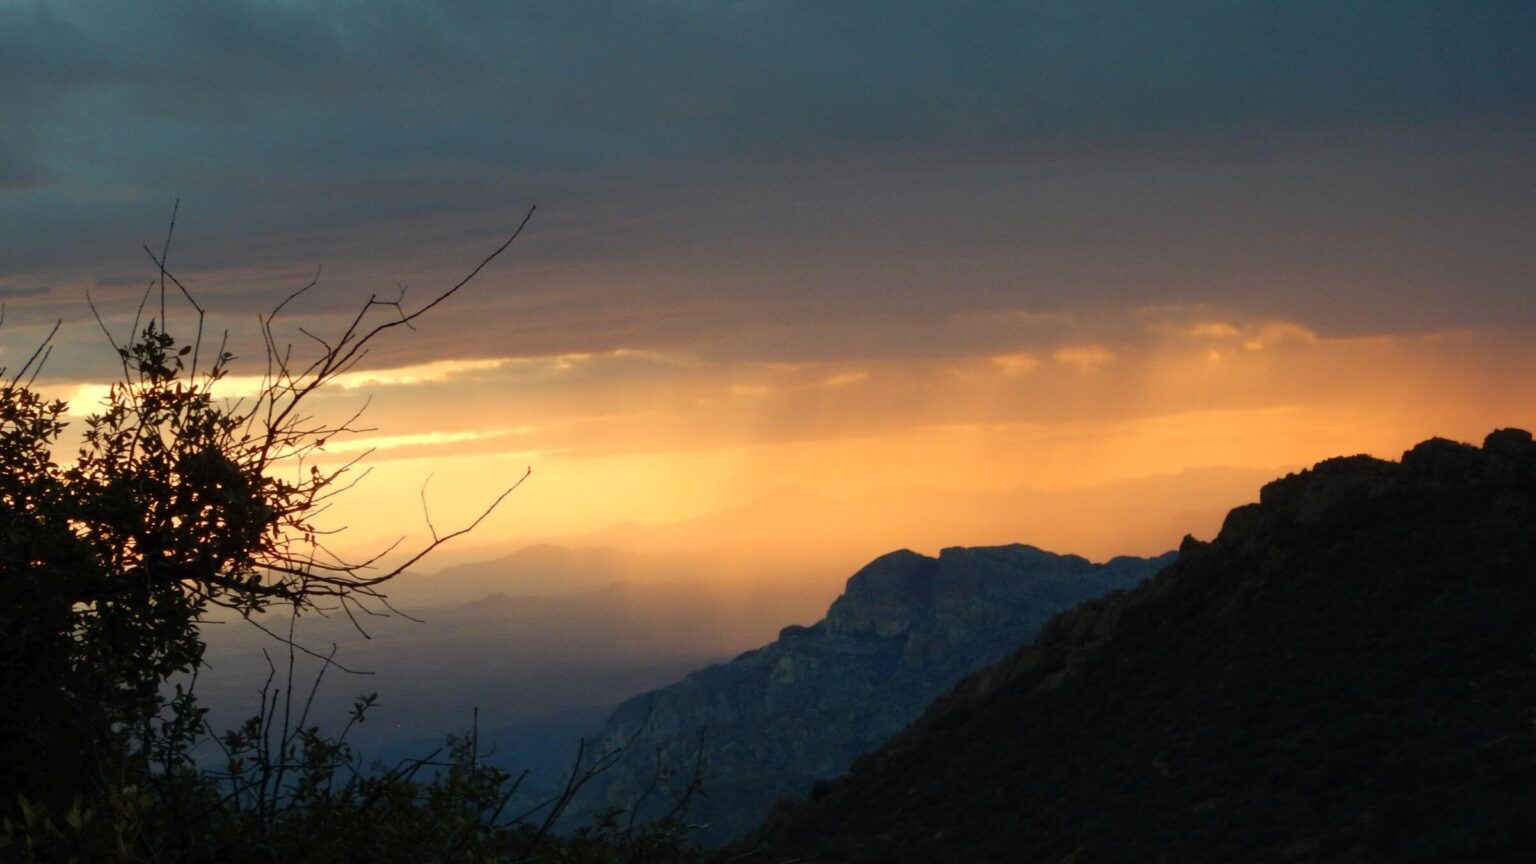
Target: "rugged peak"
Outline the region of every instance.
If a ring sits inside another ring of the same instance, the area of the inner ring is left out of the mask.
[[[1479,448],[1473,445],[1437,437],[1421,442],[1403,454],[1401,464],[1411,478],[1417,480],[1431,479],[1441,481],[1458,482],[1477,479],[1494,460]]]
[[[1303,524],[1319,522],[1336,513],[1354,506],[1389,480],[1397,466],[1392,463],[1364,455],[1326,459],[1310,469],[1288,475],[1263,486],[1260,492],[1260,506],[1271,514]],[[1232,522],[1230,517],[1222,533],[1227,534]],[[1236,515],[1245,508],[1239,508],[1230,515]]]
[[[746,861],[774,861],[803,855],[847,862],[965,860],[1480,860],[1525,861],[1536,837],[1536,741],[1530,734],[1536,683],[1531,624],[1536,616],[1536,445],[1527,431],[1504,428],[1476,446],[1434,438],[1410,449],[1398,463],[1359,455],[1332,459],[1264,486],[1260,502],[1235,509],[1210,544],[1186,538],[1176,562],[1136,589],[1085,602],[1046,623],[1032,645],[964,680],[901,734],[799,804],[779,809],[751,842],[768,853]]]
[[[872,749],[915,719],[929,702],[968,673],[1001,658],[1030,641],[1048,618],[1080,601],[1136,586],[1170,559],[1121,558],[1098,566],[1076,556],[1057,556],[1027,545],[945,549],[937,559],[904,550],[881,556],[854,574],[823,620],[811,626],[786,626],[776,642],[743,654],[728,663],[699,670],[667,688],[634,698],[614,712],[594,753],[630,746],[615,767],[585,793],[576,810],[589,815],[642,800],[656,781],[657,757],[686,771],[693,763],[702,730],[706,730],[707,795],[689,815],[705,824],[701,838],[719,843],[759,822],[775,797],[809,793],[815,783],[843,772],[855,756]],[[641,819],[659,814],[649,808]]]
[[[1484,440],[1483,451],[1499,456],[1530,459],[1536,447],[1532,434],[1526,430],[1515,428],[1504,428],[1490,433]]]
[[[941,550],[939,556],[942,561],[947,557],[972,557],[978,555],[1003,556],[1015,561],[1024,562],[1039,562],[1054,561],[1065,558],[1078,558],[1073,555],[1059,555],[1028,544],[1015,543],[999,546],[971,547],[960,546],[946,547]]]
[[[1363,504],[1444,488],[1484,489],[1536,480],[1536,447],[1529,432],[1519,429],[1500,429],[1488,435],[1482,447],[1441,438],[1425,440],[1404,453],[1399,463],[1362,455],[1334,458],[1265,485],[1259,496],[1265,522],[1286,521],[1307,526],[1326,521],[1342,513],[1353,513]],[[1254,522],[1252,508],[1238,508],[1231,513],[1222,534],[1242,533],[1242,529]],[[1224,536],[1227,541],[1239,538]]]
[[[932,603],[934,578],[939,564],[936,559],[904,549],[880,556],[849,578],[844,592],[828,609],[827,624],[830,632],[844,634],[872,634],[884,637],[896,636],[907,631],[925,616]]]

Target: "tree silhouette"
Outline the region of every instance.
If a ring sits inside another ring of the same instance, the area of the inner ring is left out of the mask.
[[[351,617],[387,611],[386,583],[444,543],[475,528],[530,475],[507,485],[471,523],[443,535],[427,520],[432,539],[391,567],[379,565],[395,546],[365,560],[350,560],[332,551],[316,518],[353,485],[359,458],[328,468],[315,458],[332,437],[356,431],[356,415],[336,424],[315,418],[306,407],[315,393],[363,360],[373,340],[426,314],[458,292],[516,240],[532,216],[532,209],[511,236],[455,284],[410,310],[402,291],[391,300],[372,295],[333,339],[298,328],[311,346],[302,360],[274,327],[283,310],[316,283],[300,287],[259,319],[265,366],[256,391],[237,398],[219,389],[233,363],[226,333],[215,351],[204,350],[204,311],[166,263],[175,217],[160,252],[145,248],[158,273],[145,289],[127,339],[119,340],[96,313],[123,372],[85,427],[73,461],[56,458],[67,405],[41,396],[33,386],[59,325],[14,373],[0,375],[0,859],[151,862],[460,861],[664,862],[700,860],[681,817],[699,782],[698,766],[667,820],[638,826],[613,811],[568,839],[553,840],[551,830],[582,787],[625,755],[578,750],[562,788],[517,814],[521,777],[484,763],[475,729],[422,758],[365,768],[345,739],[373,708],[373,696],[360,697],[344,730],[332,737],[310,722],[309,707],[335,652],[318,654],[260,623],[259,613],[274,607]],[[199,624],[216,608],[232,611],[285,644],[288,680],[262,686],[259,712],[239,727],[221,734],[209,726],[189,684],[204,662]],[[168,297],[196,312],[196,335],[184,344],[167,331]],[[324,661],[308,695],[296,694],[292,660],[301,651]]]
[[[162,778],[198,733],[201,716],[187,693],[164,693],[169,678],[200,669],[204,647],[197,625],[213,606],[232,610],[248,618],[274,604],[349,615],[387,603],[382,586],[441,544],[474,528],[529,475],[506,487],[470,525],[433,539],[397,566],[379,568],[384,553],[366,560],[348,560],[332,552],[314,519],[351,484],[357,460],[325,469],[312,460],[330,438],[354,430],[355,416],[337,424],[313,418],[306,409],[312,395],[362,360],[377,337],[411,323],[454,295],[511,245],[534,211],[464,278],[415,309],[407,309],[403,290],[393,300],[371,296],[337,337],[326,339],[299,328],[314,346],[302,361],[273,328],[284,308],[316,283],[299,288],[259,320],[266,367],[256,394],[233,401],[217,393],[235,358],[227,349],[228,333],[213,352],[203,343],[204,309],[165,264],[176,217],[159,254],[145,247],[157,270],[138,307],[130,337],[119,341],[96,314],[123,370],[96,412],[86,419],[83,438],[72,462],[54,453],[64,427],[65,402],[43,398],[33,387],[59,325],[14,374],[0,368],[0,662],[0,812],[30,818],[34,804],[63,811],[73,799],[98,800],[152,774],[155,759]],[[167,295],[196,312],[196,337],[182,344],[167,331]],[[145,315],[158,290],[159,315]]]

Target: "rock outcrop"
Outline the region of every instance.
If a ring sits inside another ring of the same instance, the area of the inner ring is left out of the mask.
[[[689,820],[705,824],[702,839],[718,843],[758,824],[776,797],[808,793],[816,782],[843,772],[855,756],[874,748],[919,715],[924,706],[968,672],[1004,656],[1029,640],[1050,616],[1078,602],[1139,583],[1173,558],[1118,558],[1103,565],[1018,544],[1001,547],[944,549],[936,559],[905,550],[884,555],[854,574],[822,620],[811,626],[786,626],[776,641],[724,664],[697,671],[676,684],[629,700],[616,710],[592,752],[603,753],[628,745],[625,757],[589,788],[578,809],[588,815],[608,807],[631,808],[651,783],[658,765],[674,771],[673,785],[683,781],[702,744],[705,796],[694,801]],[[671,801],[664,787],[648,796],[640,818],[661,813]]]
[[[778,809],[731,860],[931,861],[1524,861],[1536,846],[1536,497],[1536,446],[1527,432],[1501,429],[1478,447],[1437,439],[1416,446],[1395,463],[1361,456],[1333,459],[1265,486],[1258,503],[1234,509],[1210,544],[1186,538],[1175,563],[1133,591],[1082,604],[1047,623],[1031,646],[965,679],[901,734],[804,800]]]

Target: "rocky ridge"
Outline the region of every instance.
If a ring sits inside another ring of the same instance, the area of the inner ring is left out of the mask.
[[[806,794],[818,780],[837,776],[858,755],[878,745],[915,718],[930,701],[966,673],[1003,656],[1028,640],[1050,616],[1083,600],[1137,584],[1173,558],[1117,558],[1102,565],[1021,545],[944,549],[936,559],[905,550],[882,556],[854,574],[822,620],[810,626],[786,626],[776,641],[726,663],[695,672],[674,685],[630,699],[615,711],[591,752],[606,753],[628,745],[624,758],[589,788],[577,810],[590,815],[609,807],[629,808],[650,786],[658,764],[675,771],[673,786],[683,781],[702,741],[705,796],[694,801],[689,820],[704,824],[702,840],[719,843],[757,824],[778,796]],[[664,787],[648,797],[641,819],[663,812],[671,800]]]
[[[801,802],[778,809],[755,836],[730,853],[740,862],[813,856],[825,861],[1365,861],[1519,861],[1536,847],[1536,445],[1527,431],[1499,430],[1478,447],[1437,439],[1423,442],[1394,463],[1362,456],[1333,459],[1264,486],[1259,503],[1236,508],[1210,544],[1186,538],[1175,563],[1135,590],[1083,604],[1050,620],[1031,646],[965,679],[907,730]]]

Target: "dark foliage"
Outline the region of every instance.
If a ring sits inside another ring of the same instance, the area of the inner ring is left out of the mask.
[[[123,375],[85,425],[79,449],[68,463],[55,457],[67,406],[38,396],[32,384],[48,353],[47,340],[14,375],[0,382],[0,859],[31,861],[255,862],[342,861],[651,861],[690,855],[681,820],[633,829],[596,826],[574,844],[550,842],[550,829],[590,774],[579,759],[563,792],[530,814],[507,813],[521,778],[484,765],[473,733],[422,759],[365,769],[346,742],[347,732],[367,716],[373,697],[360,699],[348,726],[333,736],[309,721],[313,693],[295,693],[292,658],[308,649],[273,633],[289,657],[287,680],[264,686],[259,713],[238,729],[220,734],[207,726],[191,685],[169,686],[180,675],[194,685],[205,647],[197,627],[214,606],[235,612],[257,626],[268,608],[298,616],[388,609],[381,586],[437,546],[479,524],[440,536],[393,570],[333,555],[313,520],[347,485],[350,464],[324,470],[310,458],[331,436],[351,431],[351,420],[333,425],[308,416],[305,399],[361,359],[375,336],[411,322],[460,289],[517,237],[516,233],[463,280],[411,312],[397,300],[369,299],[343,332],[330,342],[305,332],[319,347],[306,363],[277,341],[272,321],[303,287],[261,320],[267,366],[258,393],[237,401],[215,393],[234,357],[222,347],[205,357],[202,310],[152,251],[160,276],[147,288],[129,341],[112,340]],[[181,345],[164,329],[168,286],[197,313],[196,340]],[[160,315],[139,326],[157,284]]]
[[[223,375],[224,354],[200,386],[177,379],[184,353],[151,323],[122,358],[141,375],[137,384],[116,386],[102,412],[88,419],[84,442],[72,466],[56,465],[51,452],[63,428],[64,403],[44,400],[16,377],[0,393],[0,640],[3,644],[5,707],[0,715],[0,791],[7,805],[21,792],[57,806],[77,794],[92,795],[136,769],[125,760],[148,758],[151,739],[163,729],[149,730],[163,705],[160,687],[173,674],[195,670],[203,653],[195,621],[211,598],[254,605],[260,595],[240,590],[243,584],[259,584],[256,569],[280,530],[278,505],[294,496],[291,488],[250,471],[234,443],[237,418],[217,407],[207,389]]]

